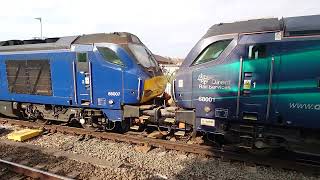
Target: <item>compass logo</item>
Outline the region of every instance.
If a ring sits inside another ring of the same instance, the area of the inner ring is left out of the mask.
[[[198,77],[197,79],[201,84],[206,85],[207,84],[209,80],[209,76],[205,75],[201,73]]]

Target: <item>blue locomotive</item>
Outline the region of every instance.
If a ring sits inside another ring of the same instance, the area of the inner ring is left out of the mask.
[[[139,116],[134,111],[138,105],[147,103],[164,92],[166,82],[161,70],[150,50],[134,34],[122,33],[106,33],[54,38],[25,40],[12,40],[0,42],[0,114],[11,117],[20,117],[32,120],[40,119],[47,120],[54,120],[67,123],[74,122],[80,122],[84,127],[88,127],[112,129],[116,123]]]
[[[320,111],[320,15],[297,17],[263,19],[217,24],[212,26],[193,48],[184,61],[176,76],[174,83],[175,100],[179,106],[185,109],[178,112],[175,117],[195,126],[195,130],[213,134],[215,136],[223,137],[225,143],[232,143],[244,148],[264,150],[283,147],[293,149],[297,151],[306,151],[320,154],[320,125],[319,121]]]

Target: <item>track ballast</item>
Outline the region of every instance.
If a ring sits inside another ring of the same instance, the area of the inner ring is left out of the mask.
[[[110,140],[118,142],[124,142],[132,144],[140,145],[144,145],[172,150],[182,151],[182,152],[198,154],[205,156],[221,158],[225,161],[240,161],[245,163],[265,166],[284,169],[297,171],[309,174],[318,175],[320,168],[320,158],[318,157],[302,155],[300,154],[290,153],[285,156],[271,157],[263,156],[259,156],[253,155],[247,152],[235,151],[234,148],[226,146],[219,149],[215,147],[207,145],[191,144],[184,143],[180,142],[173,142],[168,140],[158,139],[154,139],[131,134],[122,134],[110,132],[105,132],[89,130],[81,128],[72,127],[60,125],[51,125],[27,121],[5,118],[0,118],[0,123],[3,124],[16,125],[24,127],[33,128],[42,128],[47,131],[54,133],[57,132],[69,134],[74,135],[81,135],[94,138]]]

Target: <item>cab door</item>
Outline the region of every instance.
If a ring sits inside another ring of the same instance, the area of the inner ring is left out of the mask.
[[[74,65],[75,81],[75,88],[76,104],[80,104],[86,106],[90,106],[88,105],[93,104],[92,95],[92,81],[91,62],[88,55],[88,52],[76,52],[76,61]]]
[[[255,44],[253,45],[249,45],[246,47],[247,51],[246,57],[242,57],[241,60],[242,66],[241,71],[241,83],[238,109],[237,109],[240,119],[250,121],[256,122],[260,122],[267,121],[270,115],[272,100],[272,88],[274,79],[275,63],[277,60],[279,58],[273,55],[274,48],[269,44]]]

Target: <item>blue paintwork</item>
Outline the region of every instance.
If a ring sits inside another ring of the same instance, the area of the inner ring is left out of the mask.
[[[101,109],[110,120],[117,121],[122,121],[122,113],[121,106],[127,104],[139,104],[140,100],[138,98],[138,77],[142,80],[148,79],[150,77],[141,66],[137,64],[135,59],[128,54],[125,49],[115,44],[106,43],[102,45],[108,47],[116,52],[125,65],[121,66],[110,63],[105,60],[95,47],[86,46],[75,48],[75,51],[67,50],[38,51],[26,52],[18,52],[4,53],[0,54],[0,100],[7,101],[27,102],[43,104],[51,104],[87,108]],[[6,75],[6,69],[5,60],[27,60],[39,60],[48,59],[50,62],[51,76],[53,96],[34,95],[9,93]],[[77,95],[78,99],[76,100],[74,95],[73,76],[73,63],[76,63],[76,52],[88,52],[88,58],[92,65],[92,91],[93,103],[88,106],[82,106],[80,103],[82,99],[86,100],[90,100],[90,91],[84,87],[84,74],[77,71],[76,73],[77,83]],[[120,96],[108,96],[108,92],[120,92]],[[108,100],[113,100],[115,104],[109,105]],[[139,92],[142,93],[143,87],[142,83]],[[101,101],[98,105],[98,98],[105,100]]]

